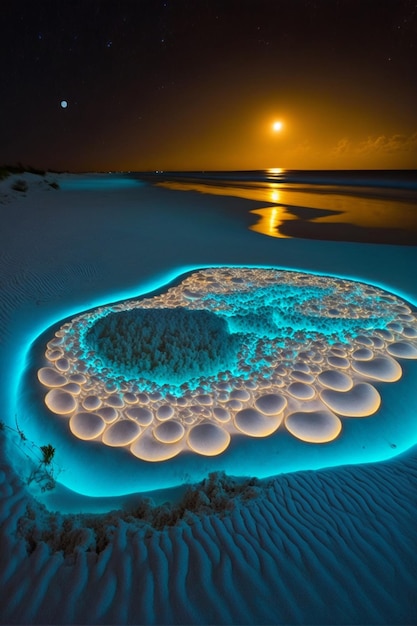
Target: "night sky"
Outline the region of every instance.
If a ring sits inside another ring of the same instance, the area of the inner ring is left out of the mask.
[[[25,163],[35,167],[79,171],[137,170],[254,169],[277,167],[296,169],[416,169],[417,161],[417,0],[12,0],[1,4],[0,33],[1,84],[0,96],[0,163]],[[282,122],[281,130],[273,131],[273,122]]]

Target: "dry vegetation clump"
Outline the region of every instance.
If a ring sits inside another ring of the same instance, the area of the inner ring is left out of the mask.
[[[154,533],[184,523],[190,525],[198,523],[200,517],[207,515],[217,515],[222,517],[230,514],[237,505],[244,506],[246,502],[259,496],[261,489],[261,482],[255,478],[239,479],[228,476],[223,472],[210,473],[200,484],[189,486],[180,500],[174,504],[167,502],[156,507],[151,499],[138,497],[137,503],[129,508],[110,512],[105,514],[89,514],[65,515],[48,511],[45,506],[34,501],[27,507],[25,515],[19,518],[17,526],[17,535],[25,540],[28,554],[33,553],[40,544],[46,544],[51,553],[62,552],[69,561],[73,561],[80,550],[97,556],[114,540],[118,533],[125,532],[131,537],[140,532],[146,540]]]

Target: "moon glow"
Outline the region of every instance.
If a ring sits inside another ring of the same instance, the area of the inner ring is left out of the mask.
[[[67,109],[68,103],[66,100],[62,100],[60,104],[61,107],[65,109],[66,107]]]

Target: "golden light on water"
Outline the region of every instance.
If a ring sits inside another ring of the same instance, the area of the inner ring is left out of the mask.
[[[288,220],[296,219],[291,214],[287,212],[286,207],[280,206],[276,207],[270,207],[252,210],[251,213],[259,216],[259,219],[257,223],[249,226],[249,229],[268,236],[278,238],[291,238],[291,236],[283,234],[280,230],[280,226]]]

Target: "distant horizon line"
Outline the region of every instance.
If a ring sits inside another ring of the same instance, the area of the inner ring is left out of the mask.
[[[298,169],[294,168],[274,167],[251,169],[207,169],[203,168],[191,169],[146,169],[142,170],[128,169],[62,169],[36,167],[19,162],[15,164],[6,164],[0,165],[0,171],[8,171],[11,173],[21,173],[25,172],[37,174],[48,173],[65,174],[154,174],[199,173],[239,172],[243,173],[248,172],[267,172],[271,174],[279,174],[287,172],[417,172],[417,168],[302,168]]]

